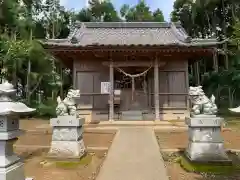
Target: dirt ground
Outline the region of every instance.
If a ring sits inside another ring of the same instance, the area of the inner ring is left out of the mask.
[[[103,162],[106,155],[107,151],[102,150],[94,151],[88,151],[89,155],[92,159],[88,163],[82,164],[76,167],[70,168],[57,167],[48,163],[46,163],[43,167],[42,162],[47,161],[46,155],[48,151],[48,148],[44,148],[46,146],[50,146],[51,140],[51,134],[40,131],[37,127],[50,122],[46,120],[20,120],[20,129],[26,130],[25,134],[19,137],[15,144],[14,150],[19,156],[23,157],[25,163],[24,167],[26,177],[32,177],[36,180],[94,180]],[[90,132],[88,131],[83,133],[83,137],[84,141],[86,147],[102,148],[109,148],[112,142],[115,135],[115,131],[101,132]],[[39,147],[43,145],[44,147]]]
[[[16,145],[20,145],[39,146],[50,146],[51,141],[51,137],[52,135],[48,133],[44,133],[42,130],[40,131],[36,128],[44,124],[48,124],[50,122],[47,120],[41,120],[35,119],[33,120],[21,120],[20,123],[20,129],[26,130],[25,134],[19,137],[18,141],[14,144]],[[85,146],[96,147],[110,147],[110,146],[115,135],[115,131],[101,132],[94,132],[88,131],[83,133],[83,137],[85,145]],[[38,131],[39,132],[34,132],[34,130]]]
[[[33,130],[37,128],[37,127],[42,125],[45,124],[49,124],[49,120],[45,120],[32,118],[33,119],[21,119],[20,122],[19,127],[20,125],[20,129],[27,130]]]
[[[15,148],[15,152],[20,156],[24,158],[25,163],[24,167],[25,171],[25,176],[27,177],[31,177],[35,180],[94,180],[96,177],[103,162],[106,155],[106,151],[99,151],[90,153],[91,155],[92,160],[86,163],[78,165],[79,166],[69,167],[57,167],[53,164],[49,163],[52,161],[49,161],[46,157],[46,152],[49,150],[45,149],[34,149],[28,150],[19,148]],[[48,162],[43,165],[42,164],[43,161]]]
[[[156,135],[160,148],[165,149],[172,149],[183,148],[187,147],[188,139],[187,131],[176,131],[162,132],[156,131]],[[240,131],[224,131],[222,133],[224,140],[224,144],[226,148],[231,149],[239,149],[240,151]]]
[[[110,147],[111,144],[115,134],[113,133],[98,133],[94,132],[94,133],[87,132],[83,134],[83,138],[84,140],[85,146],[89,147]],[[50,146],[51,140],[51,134],[43,134],[39,133],[37,134],[29,132],[30,133],[25,133],[24,135],[20,136],[18,140],[15,144],[16,146],[19,145],[39,146]]]
[[[240,176],[238,175],[225,176],[221,175],[213,175],[199,174],[188,172],[181,168],[179,164],[172,162],[165,162],[166,167],[169,175],[170,176],[169,180],[240,180]]]
[[[223,175],[200,173],[187,172],[181,167],[179,163],[176,163],[176,159],[177,157],[175,153],[169,153],[171,152],[165,153],[167,152],[162,152],[162,155],[165,162],[166,167],[168,172],[169,178],[169,180],[240,180],[240,176],[237,173],[229,175]],[[238,158],[237,161],[239,161]]]
[[[165,163],[168,173],[170,177],[170,180],[240,180],[240,175],[224,176],[207,176],[203,174],[199,174],[187,172],[181,168],[179,164],[174,162],[168,161],[165,162]],[[188,136],[187,131],[174,131],[164,132],[156,131],[156,135],[159,145],[161,149],[176,149],[178,148],[183,149],[187,147],[188,140]],[[240,126],[233,126],[235,127],[231,127],[230,126],[231,130],[227,130],[222,132],[222,133],[224,140],[224,144],[225,148],[232,149],[236,149],[240,150],[240,129],[236,128]]]

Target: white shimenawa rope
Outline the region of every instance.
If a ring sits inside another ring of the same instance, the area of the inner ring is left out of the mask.
[[[146,74],[152,67],[151,65],[148,69],[141,73],[132,75],[127,73],[123,70],[119,68],[117,68],[118,71],[122,73],[126,76],[128,76],[132,78],[134,78],[142,76]]]
[[[115,68],[120,72],[124,74],[124,75],[132,78],[132,101],[134,101],[134,96],[135,86],[135,82],[134,78],[140,77],[146,75],[148,71],[152,68],[152,64],[148,69],[141,73],[132,75],[132,74],[127,73],[123,70],[117,67]]]

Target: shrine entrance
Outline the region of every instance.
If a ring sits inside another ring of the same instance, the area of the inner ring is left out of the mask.
[[[121,112],[132,111],[146,111],[150,109],[149,102],[149,88],[148,84],[152,74],[151,73],[152,68],[150,67],[140,67],[133,66],[129,67],[115,67],[114,78],[114,89],[122,90],[121,91],[121,99],[120,110]]]

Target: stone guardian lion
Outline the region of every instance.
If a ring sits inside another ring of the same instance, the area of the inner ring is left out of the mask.
[[[56,108],[56,115],[59,116],[64,116],[69,115],[73,116],[77,115],[77,109],[75,99],[76,97],[80,97],[80,92],[81,91],[77,90],[70,89],[67,94],[67,95],[64,100],[60,100],[62,99],[58,96],[57,98],[57,102],[58,104]]]
[[[215,103],[215,98],[213,94],[210,99],[206,96],[202,88],[202,86],[198,86],[196,87],[190,87],[189,90],[189,96],[192,107],[191,112],[192,115],[198,115],[202,114],[207,115],[214,115],[216,114],[218,109]]]

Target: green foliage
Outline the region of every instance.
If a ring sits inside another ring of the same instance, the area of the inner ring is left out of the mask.
[[[230,0],[197,0],[195,1],[191,0],[176,0],[174,3],[174,9],[172,13],[172,18],[171,16],[172,21],[180,21],[185,29],[191,36],[198,37],[203,37],[203,38],[215,36],[223,37],[224,36],[230,37],[232,32],[232,26],[237,18],[235,17],[240,17],[240,1]]]
[[[100,3],[98,0],[92,0],[90,3],[90,7],[87,9],[83,9],[78,12],[75,17],[75,21],[76,20],[83,22],[98,21],[110,22],[127,21],[153,21],[162,22],[164,21],[164,17],[162,12],[159,8],[154,11],[154,12],[150,11],[150,7],[143,1],[141,1],[135,6],[130,7],[129,5],[125,4],[123,4],[120,10],[120,13],[121,17],[119,17],[118,13],[113,5],[110,1],[104,1]]]
[[[146,1],[140,1],[136,6],[130,7],[129,5],[125,4],[121,7],[120,12],[121,16],[127,21],[129,22],[136,21],[142,22],[143,21],[153,21],[162,22],[164,21],[164,17],[162,11],[159,9],[158,9],[155,11],[154,12],[150,11],[150,7],[144,2]]]
[[[57,103],[55,101],[51,100],[47,100],[39,104],[35,101],[36,102],[32,102],[31,106],[36,108],[36,111],[34,115],[37,117],[47,118],[51,118],[56,117],[56,109]]]
[[[234,44],[237,48],[237,54],[239,58],[240,56],[240,51],[239,53],[240,49],[240,22],[238,19],[233,27],[233,33],[232,40],[233,46]]]

